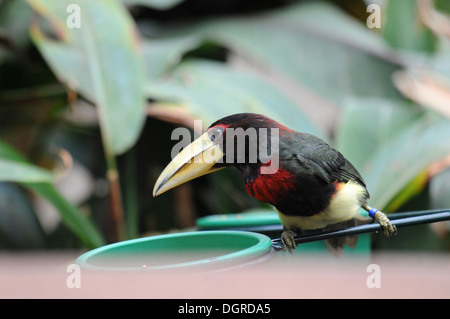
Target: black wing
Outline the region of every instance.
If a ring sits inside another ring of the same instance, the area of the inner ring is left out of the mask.
[[[319,138],[308,134],[302,134],[297,150],[299,151],[294,155],[304,170],[309,173],[314,174],[321,179],[329,183],[336,181],[341,182],[347,182],[352,180],[366,187],[363,179],[356,169],[340,152],[336,150]]]

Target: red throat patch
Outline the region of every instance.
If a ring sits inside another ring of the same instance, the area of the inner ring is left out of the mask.
[[[246,188],[248,193],[260,201],[268,203],[275,205],[278,201],[283,200],[284,195],[290,190],[294,189],[295,176],[290,172],[282,169],[278,169],[275,173],[271,174],[260,174],[254,179],[246,183]]]

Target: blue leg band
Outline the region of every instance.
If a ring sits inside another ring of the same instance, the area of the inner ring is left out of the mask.
[[[379,211],[380,210],[374,209],[376,208],[371,208],[368,213],[370,217],[375,218],[375,213]]]

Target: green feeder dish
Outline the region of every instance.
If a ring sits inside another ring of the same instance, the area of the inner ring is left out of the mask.
[[[200,232],[188,232],[154,236],[124,241],[104,246],[88,252],[77,258],[76,263],[83,269],[98,270],[131,271],[170,270],[177,269],[181,270],[196,269],[221,270],[264,261],[271,258],[271,239],[263,234],[239,231],[202,231]]]
[[[237,214],[224,214],[212,215],[200,218],[196,221],[198,228],[204,230],[208,229],[243,228],[248,228],[264,226],[275,225],[278,231],[281,224],[278,215],[275,211],[271,210],[256,210],[254,211],[250,211]]]

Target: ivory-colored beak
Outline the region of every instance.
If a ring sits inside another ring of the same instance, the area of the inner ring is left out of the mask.
[[[219,170],[226,166],[213,167],[219,160],[223,158],[224,154],[219,145],[213,142],[210,138],[207,132],[181,151],[167,166],[163,171],[156,182],[153,191],[153,197],[157,196],[172,188],[203,175]]]

